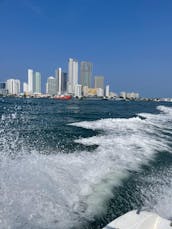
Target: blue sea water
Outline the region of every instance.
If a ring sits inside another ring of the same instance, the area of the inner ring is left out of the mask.
[[[120,215],[130,210],[143,206],[168,219],[172,218],[172,117],[172,104],[168,103],[90,100],[57,101],[49,99],[30,99],[0,98],[0,228],[19,229],[23,228],[30,229],[99,229]]]

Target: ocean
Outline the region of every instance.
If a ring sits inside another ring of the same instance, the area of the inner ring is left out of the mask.
[[[172,103],[133,101],[76,100],[61,101],[46,99],[0,98],[0,229],[100,229],[114,219],[130,210],[142,207],[156,213],[165,218],[172,219]]]

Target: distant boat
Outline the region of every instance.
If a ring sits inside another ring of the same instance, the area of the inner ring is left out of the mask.
[[[168,220],[161,217],[155,213],[150,212],[146,211],[137,211],[133,210],[119,217],[113,221],[103,228],[104,229],[171,229],[172,227],[172,223]]]
[[[72,96],[70,95],[58,95],[54,96],[54,99],[61,100],[68,100],[72,99]]]

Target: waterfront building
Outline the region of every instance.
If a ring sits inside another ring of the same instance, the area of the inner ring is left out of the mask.
[[[67,73],[63,72],[62,73],[61,86],[61,88],[62,94],[66,94],[67,90]]]
[[[4,82],[0,82],[0,95],[7,95],[6,83]]]
[[[75,97],[81,98],[82,96],[82,85],[80,84],[76,84],[75,87],[75,95],[74,93]]]
[[[58,67],[55,71],[55,77],[56,83],[55,81],[56,87],[56,91],[55,95],[59,94],[58,93],[58,86],[59,78],[58,80],[59,76],[59,69]]]
[[[55,73],[56,75],[56,85],[57,91],[56,93],[57,95],[66,94],[67,90],[67,73],[61,71],[63,70],[60,68],[58,68]]]
[[[6,87],[6,83],[4,82],[0,82],[0,89],[5,89]]]
[[[135,93],[135,98],[138,99],[140,98],[140,94],[139,93]]]
[[[88,97],[92,97],[97,96],[97,89],[95,88],[88,88]]]
[[[125,92],[120,92],[120,98],[126,99],[127,93]]]
[[[51,77],[48,77],[46,85],[46,94],[53,96],[56,95],[57,91],[56,90],[56,80],[53,76],[49,76]]]
[[[57,95],[61,95],[62,93],[61,89],[62,81],[62,69],[60,68],[59,67],[56,71],[56,86],[57,92],[56,93]]]
[[[109,85],[106,85],[105,92],[105,96],[108,97],[110,96],[110,89]]]
[[[80,65],[80,78],[81,84],[84,88],[84,86],[88,86],[89,89],[91,87],[91,83],[92,69],[92,63],[84,61],[82,61]]]
[[[102,88],[104,91],[104,77],[102,76],[95,76],[95,88]]]
[[[41,76],[40,72],[35,72],[33,76],[33,93],[36,94],[40,94],[41,92]]]
[[[28,94],[28,85],[25,81],[23,84],[23,92],[24,94]]]
[[[33,70],[32,69],[28,69],[28,92],[29,94],[33,94]]]
[[[45,89],[47,95],[48,93],[48,78],[47,81],[45,85]]]
[[[74,94],[75,90],[75,85],[79,84],[78,83],[78,61],[71,58],[70,57],[68,64],[68,75],[67,90],[69,94]]]
[[[114,92],[110,92],[110,98],[114,98],[119,97],[117,96],[119,95]]]
[[[88,86],[83,86],[82,91],[83,91],[83,95],[84,97],[88,97]]]
[[[6,88],[8,92],[9,95],[19,95],[20,93],[20,80],[14,79],[11,79],[7,80],[6,84]]]
[[[126,98],[129,99],[139,99],[139,94],[134,92],[130,92],[132,93],[126,93]]]
[[[131,92],[126,93],[128,92],[121,92],[120,95],[121,98],[126,99],[139,99],[139,93]]]
[[[97,88],[97,97],[103,97],[104,95],[104,89],[100,88]]]

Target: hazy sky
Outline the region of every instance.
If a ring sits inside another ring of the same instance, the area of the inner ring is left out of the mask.
[[[69,57],[92,62],[94,70],[94,75],[104,75],[107,83],[109,83],[112,91],[118,92],[123,91],[133,91],[140,92],[141,96],[162,97],[172,97],[172,0],[0,0],[0,82],[9,78],[18,78],[23,81],[27,81],[27,67],[41,72],[44,84],[48,76],[53,75],[56,68],[61,67],[67,72],[67,63]]]

